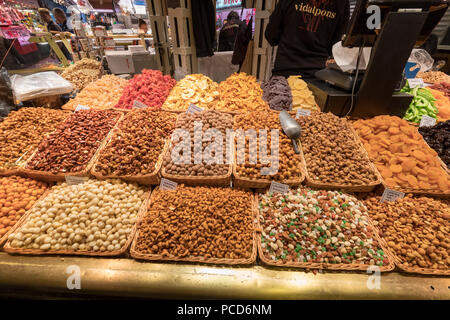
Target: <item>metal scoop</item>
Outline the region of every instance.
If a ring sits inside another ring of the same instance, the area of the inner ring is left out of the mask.
[[[296,139],[300,138],[301,134],[301,128],[299,124],[289,115],[289,113],[283,110],[279,113],[279,117],[282,128],[284,132],[292,141],[295,153],[298,154],[300,153],[298,147],[296,140]]]

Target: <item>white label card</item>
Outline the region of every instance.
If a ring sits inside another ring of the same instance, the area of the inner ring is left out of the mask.
[[[296,119],[300,117],[301,116],[309,116],[311,113],[311,111],[302,109],[297,109],[296,118]]]
[[[88,179],[88,177],[76,176],[72,176],[66,175],[68,176],[65,176],[66,183],[69,185],[76,185],[85,183]]]
[[[75,110],[75,112],[81,110],[90,110],[90,107],[82,105],[78,105]]]
[[[288,192],[289,192],[289,186],[285,184],[280,183],[272,181],[270,187],[269,192],[273,194],[275,193],[279,193],[284,194]]]
[[[203,111],[203,109],[193,104],[190,104],[186,112],[188,114],[192,113],[201,112]]]
[[[160,186],[159,186],[161,190],[176,190],[178,185],[177,183],[167,179],[163,178],[161,178]]]
[[[383,193],[381,198],[380,202],[390,201],[394,201],[405,196],[405,193],[386,188]]]
[[[436,119],[426,115],[423,115],[420,122],[419,126],[421,127],[434,126],[436,123]]]
[[[135,100],[133,104],[133,108],[135,109],[146,108],[149,107],[143,103],[139,101]]]
[[[416,87],[423,88],[424,86],[424,82],[422,78],[410,78],[412,79],[407,79],[408,83],[410,88],[414,88]]]

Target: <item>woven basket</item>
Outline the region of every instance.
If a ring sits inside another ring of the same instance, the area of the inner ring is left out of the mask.
[[[256,201],[254,197],[252,208],[252,213],[254,220],[255,225],[254,226],[252,250],[251,257],[244,259],[215,258],[195,257],[178,257],[174,256],[170,257],[154,254],[143,254],[136,251],[136,243],[139,236],[139,229],[136,233],[135,237],[131,246],[130,251],[131,257],[139,260],[158,261],[190,262],[197,263],[219,264],[232,265],[247,265],[254,264],[256,260],[257,254],[256,238],[257,224],[257,210]],[[152,203],[154,194],[159,188],[158,186],[152,194],[152,195],[148,204]],[[143,214],[138,222],[139,225],[144,216]]]
[[[135,223],[128,237],[126,242],[119,250],[101,252],[91,251],[83,251],[63,250],[53,251],[49,250],[31,249],[26,249],[14,248],[10,246],[10,240],[7,241],[4,247],[4,251],[10,253],[16,254],[35,255],[71,255],[94,256],[117,256],[121,255],[127,251],[132,242],[137,229],[137,223]],[[137,220],[139,221],[144,213],[146,212],[146,208],[150,197],[151,191],[149,191],[147,197],[143,202],[139,211]],[[32,212],[29,210],[20,221],[13,227],[14,231],[18,230],[25,222],[28,216]]]
[[[31,178],[44,181],[52,182],[56,182],[65,181],[65,176],[72,176],[83,177],[88,176],[91,169],[99,156],[99,152],[105,145],[114,131],[114,130],[123,117],[122,113],[117,120],[115,125],[106,136],[95,152],[91,159],[87,162],[86,166],[82,171],[78,172],[52,173],[52,172],[36,170],[26,168],[28,164],[34,157],[38,150],[36,147],[36,149],[26,163],[23,168],[19,169],[21,175]]]
[[[381,175],[376,167],[370,160],[368,154],[358,136],[350,124],[348,126],[357,146],[359,146],[360,151],[367,160],[372,170],[374,171],[377,178],[374,182],[364,185],[344,185],[323,183],[319,181],[313,179],[309,174],[307,169],[307,165],[306,160],[304,165],[306,169],[306,185],[317,188],[322,189],[328,189],[341,190],[349,192],[369,192],[373,190],[383,182]],[[305,158],[302,153],[303,160]]]
[[[0,247],[7,241],[8,237],[13,231],[24,223],[24,221],[28,215],[29,212],[34,208],[37,203],[43,199],[50,193],[51,189],[52,188],[48,188],[41,196],[40,198],[36,200],[32,207],[23,214],[19,220],[4,236],[0,238]]]
[[[236,163],[237,159],[237,155],[235,151],[233,167],[233,184],[235,187],[247,189],[265,189],[269,187],[274,180],[268,179],[260,179],[262,178],[254,179],[240,176],[237,172],[237,165]],[[286,184],[292,187],[300,186],[305,179],[306,165],[301,147],[301,144],[298,140],[298,144],[300,152],[300,160],[301,176],[297,179],[293,179],[282,181],[280,183]]]
[[[367,271],[370,265],[362,264],[333,264],[327,263],[305,262],[284,262],[279,260],[275,261],[270,259],[264,255],[264,250],[263,252],[261,237],[258,237],[257,241],[259,256],[262,262],[266,264],[271,266],[300,268],[309,269],[320,269],[340,271]],[[394,259],[390,251],[385,248],[388,248],[386,242],[381,238],[380,238],[376,229],[372,223],[369,216],[368,221],[370,227],[375,230],[374,234],[374,238],[378,241],[389,262],[387,265],[382,266],[378,266],[381,272],[388,272],[394,270],[395,266],[394,263]],[[259,210],[258,212],[258,222],[259,220]]]
[[[440,191],[442,190],[430,189],[418,189],[402,187],[388,187],[380,173],[381,183],[382,185],[386,190],[387,188],[405,193],[409,193],[419,195],[429,196],[441,198],[445,199],[450,198],[450,191],[446,192]],[[428,145],[421,135],[423,143],[427,146],[429,146]],[[449,174],[449,171],[444,168],[443,167],[443,171]],[[442,165],[443,164],[442,160],[438,157],[437,157],[441,164]],[[355,131],[355,136],[359,138],[358,134]],[[364,146],[363,149],[365,150]]]
[[[98,179],[102,180],[107,179],[120,179],[124,181],[146,185],[156,185],[160,183],[161,174],[160,172],[162,165],[164,155],[168,147],[168,142],[166,141],[164,146],[155,165],[155,169],[152,173],[143,175],[125,175],[119,176],[113,175],[109,175],[103,176],[100,171],[96,171],[96,166],[99,158],[102,152],[107,146],[114,137],[115,135],[115,131],[108,139],[104,145],[99,151],[99,153],[95,160],[95,163],[92,165],[91,174]]]

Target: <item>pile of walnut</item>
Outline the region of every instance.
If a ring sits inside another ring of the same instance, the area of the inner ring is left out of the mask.
[[[100,153],[100,155],[95,165],[95,170],[99,172],[104,176],[145,175],[153,173],[160,155],[163,151],[166,139],[170,137],[174,128],[177,114],[169,112],[153,111],[150,109],[134,109],[125,115],[124,119],[120,122],[116,131],[108,144]]]
[[[301,116],[296,120],[302,128],[301,142],[309,176],[314,182],[326,184],[351,186],[358,185],[367,185],[375,183],[378,179],[376,170],[371,164],[362,146],[356,142],[354,135],[346,119],[340,118],[330,113],[314,113],[309,116]]]
[[[232,129],[232,116],[215,110],[209,110],[198,113],[182,114],[177,118],[176,130],[185,130],[185,133],[190,135],[190,147],[187,143],[188,149],[183,150],[182,145],[187,141],[181,136],[177,139],[172,139],[172,148],[166,154],[164,160],[164,171],[168,174],[186,176],[217,176],[226,175],[230,168],[230,164],[227,164],[226,141],[227,129]],[[214,148],[214,138],[208,139],[205,134],[209,128],[220,132],[222,141],[216,141],[218,148]],[[199,145],[197,150],[195,143],[194,131],[202,132],[203,139],[200,135]],[[193,129],[196,121],[199,125],[198,129]],[[222,157],[214,152],[222,152]]]
[[[291,140],[283,133],[278,116],[276,112],[259,111],[257,112],[252,112],[235,116],[234,121],[234,128],[236,135],[237,148],[236,159],[236,172],[239,177],[251,179],[264,179],[273,180],[281,182],[289,180],[303,180],[302,165],[302,157],[294,152]],[[275,129],[278,133],[279,143],[274,145],[278,150],[278,158],[275,153],[274,155],[278,162],[278,168],[275,163],[270,162],[271,154],[272,145],[271,138],[271,129]],[[259,145],[258,141],[262,135],[265,128],[267,131],[267,159],[263,158],[259,151]],[[249,139],[248,134],[245,140],[245,149],[241,142],[242,136],[247,130],[254,130],[257,135],[256,140]],[[269,170],[266,175],[261,174],[263,168],[270,168],[277,169],[273,171]],[[255,164],[252,158],[255,149],[257,155],[257,160]]]
[[[206,259],[214,258],[219,259],[248,259],[252,256],[254,225],[252,209],[253,196],[251,192],[227,188],[199,187],[186,187],[179,185],[176,190],[156,190],[152,195],[152,200],[145,215],[139,224],[135,246],[135,251],[141,254],[161,256],[169,260],[171,257],[188,258],[198,257]]]
[[[448,201],[439,200],[427,197],[413,197],[409,195],[402,199],[398,199],[394,202],[388,201],[381,203],[378,197],[369,198],[365,202],[374,225],[378,228],[380,234],[386,241],[390,249],[400,260],[402,267],[407,268],[415,267],[444,270],[448,270],[450,266],[450,207]]]
[[[64,78],[72,83],[76,90],[80,91],[92,82],[93,82],[100,78],[101,74],[101,65],[98,61],[91,59],[85,58],[71,65],[65,69],[61,75]]]

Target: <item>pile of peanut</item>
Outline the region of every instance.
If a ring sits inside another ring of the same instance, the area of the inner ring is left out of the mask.
[[[446,82],[450,82],[450,76],[440,71],[429,71],[425,72],[419,72],[416,77],[418,78],[422,78],[425,83],[438,84],[436,83]]]
[[[389,261],[378,241],[374,236],[374,231],[370,225],[367,210],[364,205],[353,196],[336,191],[327,191],[302,188],[291,190],[285,195],[268,193],[261,195],[260,208],[260,221],[262,229],[262,242],[263,254],[270,260],[282,262],[336,264],[344,264],[387,265]]]
[[[138,226],[138,231],[135,248],[138,253],[152,255],[160,255],[165,258],[176,257],[191,258],[189,257],[243,259],[251,257],[253,246],[254,219],[252,211],[252,193],[240,190],[227,188],[197,187],[187,187],[179,185],[176,190],[156,190],[152,195],[152,199],[147,212]]]
[[[246,137],[245,144],[245,151],[237,144],[237,151],[236,158],[238,159],[241,153],[245,153],[245,163],[241,164],[237,162],[236,173],[241,177],[253,179],[264,179],[275,180],[281,182],[288,180],[299,180],[302,176],[301,156],[294,152],[291,140],[283,133],[277,113],[264,111],[259,111],[235,116],[234,121],[234,129],[237,137],[236,141],[239,142],[239,138],[242,134],[242,129],[244,134],[248,130],[255,130],[257,135],[258,142],[256,144]],[[278,159],[279,163],[277,172],[270,175],[261,175],[261,168],[273,166],[272,162],[265,163],[261,161],[262,157],[259,151],[259,129],[267,129],[267,154],[269,159],[271,154],[271,129],[276,129],[279,133],[279,142],[278,146],[279,154]],[[251,163],[249,155],[250,151],[256,146],[258,157],[256,165]]]
[[[346,119],[340,118],[330,113],[313,113],[309,116],[300,116],[297,120],[302,129],[301,140],[302,148],[306,162],[308,172],[311,178],[315,182],[336,185],[366,185],[371,184],[377,181],[377,175],[367,156],[365,154],[360,144],[355,141],[354,135]]]
[[[0,124],[0,169],[8,169],[16,167],[21,164],[25,163],[39,143],[43,139],[45,135],[50,133],[70,114],[61,110],[55,110],[44,108],[23,108],[19,110],[11,112]]]
[[[369,210],[370,216],[374,224],[378,228],[381,237],[385,239],[390,249],[400,260],[403,267],[407,268],[416,267],[443,270],[448,270],[450,266],[450,206],[448,201],[439,200],[427,197],[414,197],[409,195],[394,202],[386,201],[382,203],[379,201],[379,197],[368,198],[365,203]]]
[[[27,164],[26,168],[29,169],[57,173],[62,173],[79,172],[85,169],[88,163],[94,155],[98,148],[109,132],[114,126],[119,119],[121,112],[113,110],[81,110],[74,113],[61,124],[56,131],[47,137],[39,144],[37,152]]]
[[[164,160],[164,168],[166,173],[174,175],[191,176],[215,176],[226,175],[229,170],[230,166],[227,162],[226,148],[227,144],[226,140],[227,130],[232,128],[233,121],[231,115],[212,110],[209,110],[198,113],[180,114],[177,120],[176,129],[182,129],[187,131],[190,136],[190,154],[185,153],[181,149],[178,153],[177,145],[184,142],[182,136],[178,139],[172,139],[172,148],[166,154]],[[209,142],[205,134],[209,128],[220,132],[222,141],[217,141],[218,145],[218,150],[212,147],[215,137],[212,137]],[[195,144],[194,129],[195,122],[201,125],[201,130],[199,126],[198,132],[202,134],[201,147],[196,148]],[[222,164],[215,161],[216,152],[222,152]],[[196,163],[195,155],[203,157],[201,163]],[[210,157],[212,161],[209,163],[208,159],[205,159],[205,155]]]
[[[169,138],[174,128],[176,119],[176,114],[168,112],[152,111],[149,109],[134,109],[125,115],[124,119],[119,123],[118,128],[105,148],[101,151],[98,159],[95,165],[95,170],[100,172],[104,176],[112,175],[116,176],[133,175],[146,175],[154,172],[156,164],[165,144],[166,139]]]

